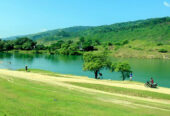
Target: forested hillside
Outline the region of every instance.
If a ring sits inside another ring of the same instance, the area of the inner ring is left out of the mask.
[[[155,41],[170,42],[167,40],[170,40],[170,31],[169,33],[170,27],[170,17],[166,17],[162,18],[155,18],[151,19],[134,21],[130,22],[120,23],[109,25],[108,25],[93,27],[80,26],[67,28],[54,30],[49,31],[35,34],[29,35],[27,35],[27,37],[42,43],[43,42],[54,41],[63,39],[74,39],[78,38],[82,36],[86,38],[84,39],[97,39],[101,41],[108,41],[112,42],[124,40],[148,40]],[[13,39],[18,37],[17,36],[13,38]]]
[[[63,29],[59,29],[45,32],[29,35],[23,36],[23,37],[29,38],[37,42],[38,48],[45,49],[43,46],[45,45],[49,51],[51,54],[51,52],[68,55],[81,54],[82,51],[87,51],[96,50],[100,51],[104,49],[110,51],[111,55],[118,57],[129,57],[152,58],[163,58],[170,59],[170,17],[165,17],[163,18],[156,18],[144,20],[133,21],[131,22],[119,23],[111,25],[106,25],[93,27],[83,26],[72,27]],[[14,43],[12,49],[17,47]],[[25,46],[22,45],[21,49],[25,49]],[[18,37],[7,38],[10,39],[14,39]],[[6,49],[5,47],[1,49]],[[30,46],[27,48],[31,48]],[[27,44],[28,45],[32,44]]]

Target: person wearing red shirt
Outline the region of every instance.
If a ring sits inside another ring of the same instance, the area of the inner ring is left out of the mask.
[[[151,81],[150,79],[151,84],[154,84],[154,81],[152,77],[151,76]]]

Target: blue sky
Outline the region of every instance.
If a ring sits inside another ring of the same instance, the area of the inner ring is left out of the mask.
[[[0,38],[17,35],[21,35],[33,33],[40,32],[53,29],[68,27],[73,26],[95,26],[100,25],[111,24],[119,22],[123,22],[136,20],[143,19],[159,17],[170,16],[170,0],[0,0]]]

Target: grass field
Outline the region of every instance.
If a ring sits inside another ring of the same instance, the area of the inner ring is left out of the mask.
[[[128,44],[122,45],[114,45],[107,47],[106,47],[108,51],[110,56],[113,57],[131,58],[138,58],[155,59],[169,59],[170,57],[170,45],[168,43],[163,45],[157,45],[158,43],[153,41],[143,40],[132,40],[127,43]],[[97,49],[100,51],[104,50],[104,47],[102,46],[97,46]],[[161,49],[165,49],[169,52],[163,53],[158,51]]]
[[[29,72],[15,71],[8,71],[10,74],[3,73],[2,69],[0,72],[0,92],[1,90],[0,99],[0,116],[61,116],[65,115],[72,116],[88,116],[86,115],[95,116],[114,116],[112,115],[121,116],[169,116],[170,112],[170,108],[169,95],[165,94],[155,93],[151,99],[149,98],[153,92],[144,91],[140,91],[121,88],[104,85],[84,83],[72,82],[63,82],[61,78],[72,80],[70,79],[75,79],[79,80],[79,78],[74,76],[68,75],[69,78],[65,78],[66,75],[57,74],[46,71],[38,70],[33,70]],[[93,81],[93,79],[86,79],[82,77],[84,81]],[[39,75],[42,80],[38,81]],[[124,95],[128,95],[130,97],[125,97]],[[23,73],[25,76],[21,78]],[[117,94],[123,94],[121,95],[118,96]],[[136,95],[138,91],[139,95]],[[29,77],[32,75],[34,77]],[[146,94],[142,96],[141,94]],[[135,98],[135,96],[140,98]],[[32,80],[35,78],[36,80]]]
[[[118,87],[109,86],[105,85],[104,86],[99,84],[82,83],[73,82],[70,82],[71,84],[80,86],[82,87],[91,88],[104,91],[113,93],[117,93],[129,95],[143,97],[148,98],[146,97],[150,98],[161,99],[165,99],[170,100],[170,94],[165,94],[154,92],[147,91],[141,90],[130,89]]]

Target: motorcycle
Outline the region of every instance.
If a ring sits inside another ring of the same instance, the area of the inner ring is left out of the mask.
[[[147,87],[153,88],[157,88],[158,84],[157,83],[153,83],[153,84],[148,81],[145,83],[146,88]]]

